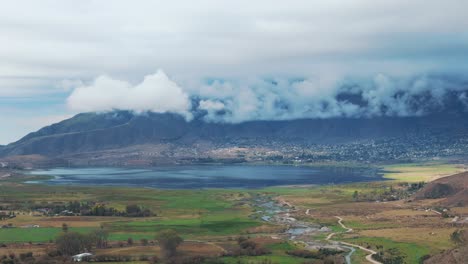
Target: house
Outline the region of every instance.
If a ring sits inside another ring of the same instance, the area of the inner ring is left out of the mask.
[[[71,211],[67,210],[62,210],[64,211],[60,212],[60,215],[63,216],[75,216],[75,213]]]
[[[80,262],[87,258],[88,257],[92,256],[92,254],[90,253],[82,253],[80,254],[79,254],[72,256],[72,260],[75,262]]]
[[[36,224],[30,224],[32,225],[27,225],[21,227],[23,228],[39,228],[40,226]]]
[[[51,209],[49,208],[40,208],[36,210],[35,211],[35,216],[49,215],[51,211]]]

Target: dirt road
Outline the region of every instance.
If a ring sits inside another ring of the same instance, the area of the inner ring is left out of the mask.
[[[358,248],[370,254],[366,255],[366,260],[374,264],[384,264],[380,262],[373,259],[372,256],[372,255],[377,254],[377,252],[370,249],[368,249],[358,245],[349,243],[342,241],[336,241],[344,245],[356,248]],[[343,220],[341,217],[337,216],[334,216],[338,219],[338,223],[342,228],[346,229],[345,233],[348,233],[354,231],[350,228],[349,228],[343,224]],[[331,238],[337,233],[332,233],[327,236],[326,240],[331,240]]]

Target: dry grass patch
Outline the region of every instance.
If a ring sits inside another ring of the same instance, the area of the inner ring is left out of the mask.
[[[34,256],[45,255],[49,248],[49,245],[26,244],[10,244],[6,247],[0,247],[0,256],[4,255],[8,255],[8,254],[13,252],[17,255],[24,253],[32,252]]]
[[[381,212],[378,213],[373,216],[376,217],[390,217],[409,216],[433,216],[434,214],[433,212],[429,211],[422,210],[402,209],[398,209],[394,210],[389,210]]]
[[[302,196],[284,195],[286,196],[281,196],[277,199],[281,199],[290,203],[296,206],[300,206],[304,207],[318,205],[330,204],[333,202],[330,200],[325,198],[317,197],[306,197]]]
[[[452,213],[460,215],[468,215],[468,207],[454,207],[450,209]]]
[[[209,243],[189,241],[186,241],[179,246],[177,250],[178,250],[179,254],[184,255],[194,256],[199,255],[209,257],[219,256],[224,251],[220,247],[215,244]],[[115,255],[136,256],[145,255],[150,256],[157,255],[161,255],[159,246],[129,246],[119,247],[115,245],[113,248],[99,249],[96,250],[96,255]]]
[[[284,231],[284,227],[276,225],[260,225],[262,226],[253,227],[246,230],[246,233],[249,234],[268,233],[282,233],[280,232]]]
[[[360,235],[367,237],[382,237],[390,239],[394,241],[400,242],[404,242],[415,243],[421,245],[425,245],[433,249],[441,250],[446,249],[453,247],[453,245],[450,239],[450,234],[456,230],[453,228],[421,228],[413,227],[411,228],[393,228],[389,229],[369,230],[364,230],[359,232]]]
[[[458,164],[447,164],[429,163],[424,164],[402,164],[386,166],[385,165],[384,169],[387,173],[384,173],[384,178],[391,179],[399,181],[412,182],[418,182],[422,181],[427,182],[435,180],[439,178],[451,175],[465,171],[465,166]]]

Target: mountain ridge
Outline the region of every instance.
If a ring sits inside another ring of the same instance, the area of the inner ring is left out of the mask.
[[[468,134],[468,120],[465,113],[438,113],[426,116],[412,117],[339,118],[321,119],[303,119],[272,121],[251,121],[240,123],[214,123],[206,122],[200,117],[187,122],[183,117],[176,114],[165,113],[161,114],[155,113],[136,114],[129,111],[115,111],[103,113],[83,113],[58,123],[47,126],[29,134],[17,141],[0,148],[0,156],[30,155],[37,154],[52,157],[90,152],[120,149],[141,145],[161,145],[168,144],[188,147],[203,143],[230,145],[234,146],[255,144],[261,147],[275,143],[280,146],[284,144],[302,146],[313,144],[327,144],[331,145],[346,144],[363,140],[377,140],[389,138],[432,137],[458,137],[462,134]]]

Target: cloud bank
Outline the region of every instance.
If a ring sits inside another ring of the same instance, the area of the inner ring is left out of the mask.
[[[191,119],[191,114],[189,111],[191,107],[191,103],[187,94],[160,69],[154,74],[145,76],[143,81],[135,86],[125,81],[116,80],[106,76],[99,76],[93,83],[88,86],[77,86],[67,100],[67,104],[72,110],[80,112],[92,112],[109,111],[119,109],[132,110],[136,112],[142,112],[149,111],[158,113],[169,112],[177,113],[182,115],[187,119]]]
[[[350,78],[314,77],[295,79],[284,78],[254,79],[242,81],[217,80],[193,82],[178,84],[167,76],[163,71],[159,70],[156,74],[146,76],[141,83],[134,85],[105,76],[98,77],[91,85],[76,88],[67,100],[70,108],[79,111],[92,111],[131,110],[138,113],[148,111],[160,113],[168,112],[181,114],[188,120],[195,116],[209,122],[224,122],[235,123],[254,120],[281,120],[305,118],[334,118],[338,117],[353,118],[365,118],[385,116],[419,116],[439,111],[456,108],[463,111],[468,104],[468,79],[446,76],[428,76],[394,77],[380,74],[367,78],[354,79]]]

